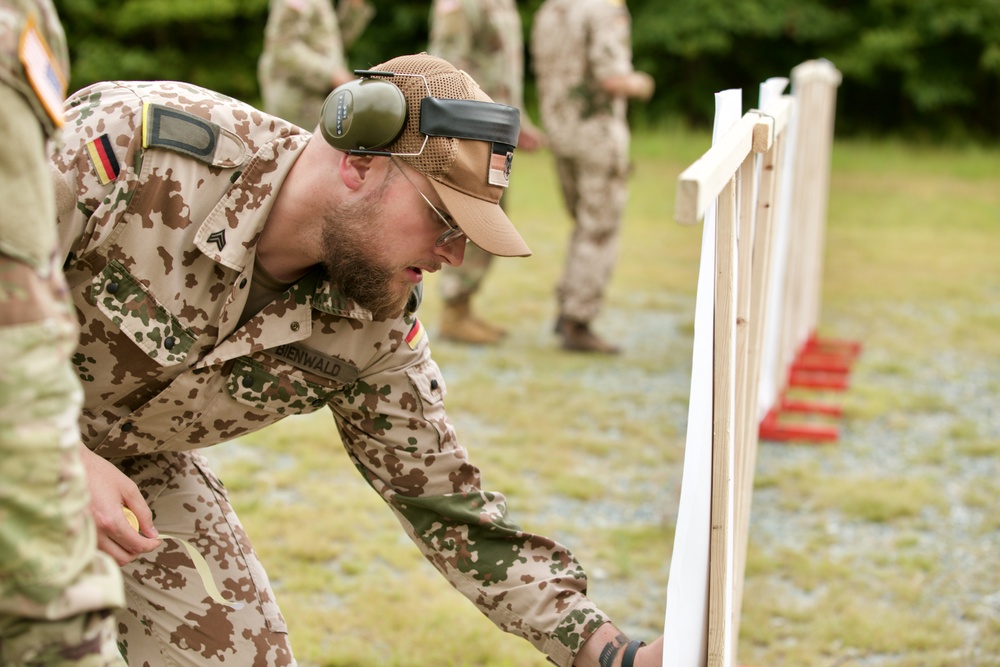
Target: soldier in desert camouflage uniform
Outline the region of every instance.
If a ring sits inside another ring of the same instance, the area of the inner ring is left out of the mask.
[[[124,604],[121,576],[111,559],[97,550],[95,528],[87,508],[89,498],[79,451],[78,417],[83,393],[68,361],[78,333],[56,249],[54,194],[47,166],[45,143],[62,122],[62,100],[68,67],[65,38],[55,10],[48,0],[0,0],[0,202],[0,353],[0,559],[0,665],[100,666],[121,664],[111,612]]]
[[[589,326],[599,313],[617,259],[619,233],[627,197],[630,134],[626,116],[628,98],[647,100],[653,94],[653,80],[648,74],[633,70],[631,47],[631,19],[624,0],[546,0],[535,15],[531,39],[533,66],[537,80],[542,124],[549,138],[565,203],[574,222],[564,270],[556,290],[559,312],[556,328],[565,349],[589,352],[616,353],[618,348],[594,334]]]
[[[336,12],[331,0],[270,0],[269,16],[266,24],[263,50],[258,65],[258,75],[264,110],[311,131],[315,126],[324,100],[334,88],[354,78],[346,64],[345,51],[361,34],[374,14],[374,6],[364,0],[340,0]]]
[[[53,155],[61,238],[70,288],[84,329],[75,359],[86,392],[82,417],[95,513],[109,520],[99,522],[99,544],[124,566],[129,602],[118,627],[130,665],[185,664],[295,664],[274,593],[222,485],[196,450],[257,430],[290,415],[329,409],[349,457],[428,559],[498,627],[527,639],[559,665],[597,665],[601,650],[612,653],[626,641],[586,595],[586,576],[566,549],[553,541],[521,530],[507,518],[504,496],[485,490],[443,407],[446,387],[416,313],[423,273],[462,263],[467,238],[495,255],[522,256],[531,253],[498,204],[509,175],[517,122],[504,125],[507,143],[421,135],[421,101],[426,95],[485,103],[491,113],[517,113],[490,101],[471,78],[439,59],[425,55],[396,58],[380,66],[404,92],[409,110],[401,135],[383,149],[394,156],[349,154],[335,149],[324,139],[227,97],[186,84],[155,82],[100,83],[78,92],[69,99],[64,146]],[[194,544],[205,556],[224,597],[246,606],[239,610],[214,602],[198,584],[189,562],[175,542],[155,540],[157,526]],[[641,651],[638,665],[653,665],[662,641]],[[124,504],[139,516],[140,535],[121,517]]]
[[[539,147],[544,139],[540,130],[529,122],[523,102],[524,50],[520,17],[514,0],[435,0],[431,11],[429,53],[442,58],[470,74],[493,101],[517,107],[521,112],[522,123],[517,148],[531,151]],[[492,256],[473,245],[467,248],[465,259],[461,267],[445,267],[439,280],[444,304],[440,330],[441,338],[475,344],[496,344],[506,333],[504,329],[483,320],[472,311],[472,299],[479,290],[492,261]],[[507,194],[500,204],[506,208]]]

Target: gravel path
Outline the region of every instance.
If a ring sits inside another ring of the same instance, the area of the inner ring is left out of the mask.
[[[765,442],[760,443],[751,521],[751,554],[747,572],[740,657],[743,664],[832,667],[836,665],[957,667],[1000,665],[1000,521],[994,509],[1000,485],[1000,412],[995,408],[1000,388],[1000,360],[971,347],[916,346],[906,340],[953,341],[965,313],[945,306],[901,302],[892,306],[862,304],[842,311],[829,309],[822,324],[837,337],[862,342],[864,350],[852,369],[848,391],[818,397],[845,407],[837,442],[829,445]],[[656,415],[630,414],[672,424],[678,432],[665,447],[682,447],[686,428],[693,306],[681,298],[665,310],[607,312],[604,326],[610,338],[624,342],[626,363],[616,368],[597,364],[583,382],[602,386],[612,396],[616,386],[663,396]],[[624,524],[674,526],[682,465],[678,462],[637,471],[620,482],[620,493],[596,501],[553,498],[533,520],[558,522],[576,516],[581,548],[592,531]],[[644,637],[661,631],[668,561],[660,572],[637,572],[630,581],[606,577],[602,567],[592,571],[594,598],[614,609],[626,609],[625,630]],[[654,361],[646,370],[626,362],[644,357]],[[992,305],[978,315],[1000,317],[1000,306]],[[899,327],[900,322],[920,326],[922,331]],[[634,403],[625,400],[621,409],[634,410]]]

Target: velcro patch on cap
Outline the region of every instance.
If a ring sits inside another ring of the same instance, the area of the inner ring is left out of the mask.
[[[94,165],[97,174],[102,185],[106,185],[117,179],[120,172],[120,165],[113,151],[108,133],[103,135],[87,143],[86,150]]]
[[[489,184],[507,188],[509,184],[514,148],[505,144],[493,143],[490,161],[488,180]]]

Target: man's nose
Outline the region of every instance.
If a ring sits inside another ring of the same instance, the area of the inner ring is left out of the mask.
[[[457,267],[461,265],[464,259],[467,237],[461,236],[442,246],[435,246],[437,254],[441,257],[443,261],[449,265]]]

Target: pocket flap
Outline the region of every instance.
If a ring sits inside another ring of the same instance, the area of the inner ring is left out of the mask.
[[[159,304],[127,270],[119,261],[111,260],[91,284],[90,298],[103,313],[153,359],[163,366],[175,365],[184,361],[195,342],[195,337],[177,321],[173,315]]]

